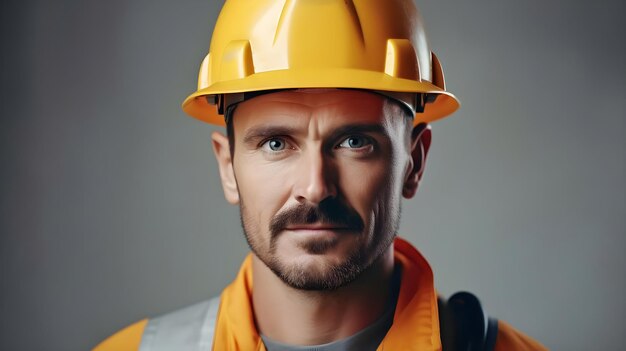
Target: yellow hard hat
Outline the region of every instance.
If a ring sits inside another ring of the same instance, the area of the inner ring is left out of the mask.
[[[442,68],[438,59],[429,49],[419,14],[412,0],[226,0],[217,21],[210,46],[210,51],[201,64],[198,80],[198,90],[185,99],[182,109],[189,115],[212,124],[225,125],[223,114],[229,105],[243,100],[247,93],[281,89],[314,88],[348,88],[374,91],[402,102],[415,112],[415,123],[432,121],[447,116],[459,107],[457,98],[446,90]]]

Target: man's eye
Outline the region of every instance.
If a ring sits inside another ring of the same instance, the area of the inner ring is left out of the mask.
[[[276,138],[266,140],[262,145],[262,149],[263,148],[267,150],[276,152],[279,151],[286,149],[287,145],[287,144],[284,139]]]
[[[362,148],[371,144],[371,140],[369,138],[362,136],[351,136],[342,141],[339,145],[339,147],[345,148],[356,149]]]

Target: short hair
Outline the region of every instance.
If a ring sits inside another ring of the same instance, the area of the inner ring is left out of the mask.
[[[225,121],[226,125],[226,132],[229,143],[230,154],[232,160],[234,157],[234,145],[235,147],[234,133],[233,120],[235,109],[238,104],[232,104],[234,105],[228,106],[224,114]]]

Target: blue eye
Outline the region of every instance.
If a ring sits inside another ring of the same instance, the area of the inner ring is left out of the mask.
[[[282,139],[276,138],[272,138],[263,143],[263,148],[268,148],[272,151],[281,151],[285,149],[286,147],[286,142]]]
[[[351,136],[343,140],[339,145],[339,147],[354,149],[357,149],[362,148],[371,144],[371,141],[367,138],[363,136]]]

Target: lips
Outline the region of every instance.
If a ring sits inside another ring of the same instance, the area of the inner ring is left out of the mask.
[[[271,220],[269,228],[272,238],[279,236],[281,232],[286,230],[293,231],[308,231],[312,232],[331,231],[351,231],[360,232],[364,226],[362,219],[354,209],[334,198],[330,198],[323,201],[316,206],[311,204],[305,203],[285,210],[279,213]]]
[[[300,225],[296,225],[288,226],[284,228],[285,230],[296,231],[333,231],[348,230],[355,229],[345,226],[338,225],[320,224],[304,224]]]

